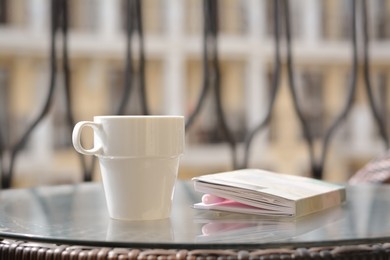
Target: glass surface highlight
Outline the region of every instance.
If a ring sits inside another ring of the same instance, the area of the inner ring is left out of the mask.
[[[352,243],[386,240],[390,235],[390,187],[377,185],[351,186],[347,188],[347,202],[341,206],[302,218],[294,219],[283,218],[279,219],[240,214],[195,210],[190,206],[200,201],[202,194],[195,192],[190,182],[177,181],[171,218],[155,221],[121,221],[109,219],[102,186],[98,183],[44,187],[25,189],[5,190],[0,193],[0,237],[9,237],[19,239],[91,245],[154,247],[178,247],[197,248],[202,247],[223,248],[245,246],[301,245],[316,243],[334,245],[341,241]]]

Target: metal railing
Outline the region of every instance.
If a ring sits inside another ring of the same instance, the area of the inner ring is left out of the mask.
[[[251,155],[251,147],[254,137],[266,128],[272,119],[275,101],[280,89],[282,60],[281,53],[281,34],[285,36],[287,74],[289,89],[294,109],[299,121],[309,154],[309,162],[313,178],[322,178],[329,148],[333,136],[350,112],[355,99],[359,61],[359,53],[364,54],[362,60],[364,84],[372,114],[385,147],[389,148],[389,139],[386,124],[386,112],[375,100],[373,96],[373,89],[370,78],[370,63],[366,0],[351,0],[351,7],[352,12],[351,21],[351,46],[352,50],[350,79],[344,105],[325,132],[321,139],[321,148],[318,152],[314,147],[314,138],[309,128],[309,122],[303,111],[302,105],[298,100],[292,49],[290,9],[288,0],[273,0],[274,50],[273,75],[271,83],[270,101],[267,108],[266,114],[259,124],[248,131],[245,140],[244,156],[240,162],[237,153],[237,143],[226,121],[226,117],[221,100],[221,75],[218,52],[218,0],[203,0],[203,74],[202,87],[195,109],[187,118],[186,129],[190,128],[197,119],[208,95],[211,95],[216,105],[216,111],[207,111],[211,113],[216,113],[218,120],[218,124],[230,148],[233,168],[244,168],[248,166]],[[70,132],[75,122],[72,107],[71,88],[71,72],[69,66],[68,33],[69,12],[67,0],[51,0],[50,61],[50,75],[47,96],[42,111],[26,130],[20,139],[11,147],[5,147],[4,140],[0,140],[1,178],[1,186],[8,189],[11,185],[15,166],[19,153],[25,146],[34,129],[40,124],[54,104],[53,95],[54,91],[57,86],[57,62],[58,56],[56,42],[56,36],[62,33],[61,65],[64,75],[64,81],[66,108],[66,121]],[[144,40],[142,20],[142,0],[127,0],[126,10],[127,18],[126,38],[127,42],[126,52],[123,94],[115,114],[125,114],[125,108],[135,87],[139,87],[142,114],[148,115],[149,111],[146,93],[145,74],[145,59]],[[90,181],[95,167],[95,160],[88,164],[83,155],[79,155],[84,181]],[[137,33],[139,43],[138,53],[134,53],[132,46],[133,38]],[[361,23],[358,23],[357,14],[361,14]],[[363,37],[358,39],[357,34],[359,29]],[[358,45],[363,49],[359,52]],[[140,80],[134,81],[135,76]]]

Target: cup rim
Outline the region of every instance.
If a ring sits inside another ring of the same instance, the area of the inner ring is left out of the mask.
[[[94,118],[111,119],[126,118],[131,119],[129,118],[138,119],[154,119],[152,118],[160,119],[164,118],[179,119],[184,119],[184,116],[176,115],[101,115],[97,116],[94,116]]]
[[[183,156],[184,152],[184,151],[181,152],[176,154],[168,155],[161,155],[153,154],[149,155],[145,154],[135,155],[127,155],[123,156],[119,155],[94,155],[99,159],[100,159],[108,161],[117,160],[140,159],[159,159],[163,160],[172,159],[179,159]]]

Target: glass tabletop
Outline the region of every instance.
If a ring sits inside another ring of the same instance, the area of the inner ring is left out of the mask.
[[[195,202],[199,202],[202,194],[195,192],[190,182],[177,181],[172,212],[170,219],[154,221],[120,221],[110,219],[107,212],[102,184],[92,183],[24,189],[5,190],[0,193],[0,237],[56,243],[102,246],[110,246],[174,248],[224,248],[261,247],[323,245],[330,245],[390,241],[390,187],[377,185],[351,186],[347,188],[347,202],[341,206],[305,217],[296,219],[282,218],[268,218],[250,215],[197,210],[191,207]]]

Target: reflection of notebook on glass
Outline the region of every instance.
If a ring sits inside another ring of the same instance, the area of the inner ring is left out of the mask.
[[[255,169],[244,169],[235,171],[205,175],[193,178],[194,186],[195,190],[208,194],[211,194],[226,199],[221,202],[211,204],[199,203],[195,204],[193,208],[227,211],[252,214],[274,216],[286,216],[299,217],[341,204],[346,199],[345,187],[327,182],[305,177],[288,175]]]
[[[244,242],[267,242],[274,241],[291,237],[296,234],[296,226],[294,222],[261,222],[263,221],[242,222],[232,220],[228,221],[211,221],[202,225],[202,234],[196,237],[196,242]]]
[[[204,211],[203,214],[198,214],[195,219],[196,223],[202,225],[201,234],[196,237],[196,242],[219,242],[224,243],[228,242],[243,243],[263,243],[294,239],[297,241],[306,236],[320,237],[322,233],[327,233],[328,228],[332,228],[337,222],[349,220],[344,219],[343,210],[337,206],[323,211],[298,218],[266,216],[261,216],[226,212],[208,211]]]

